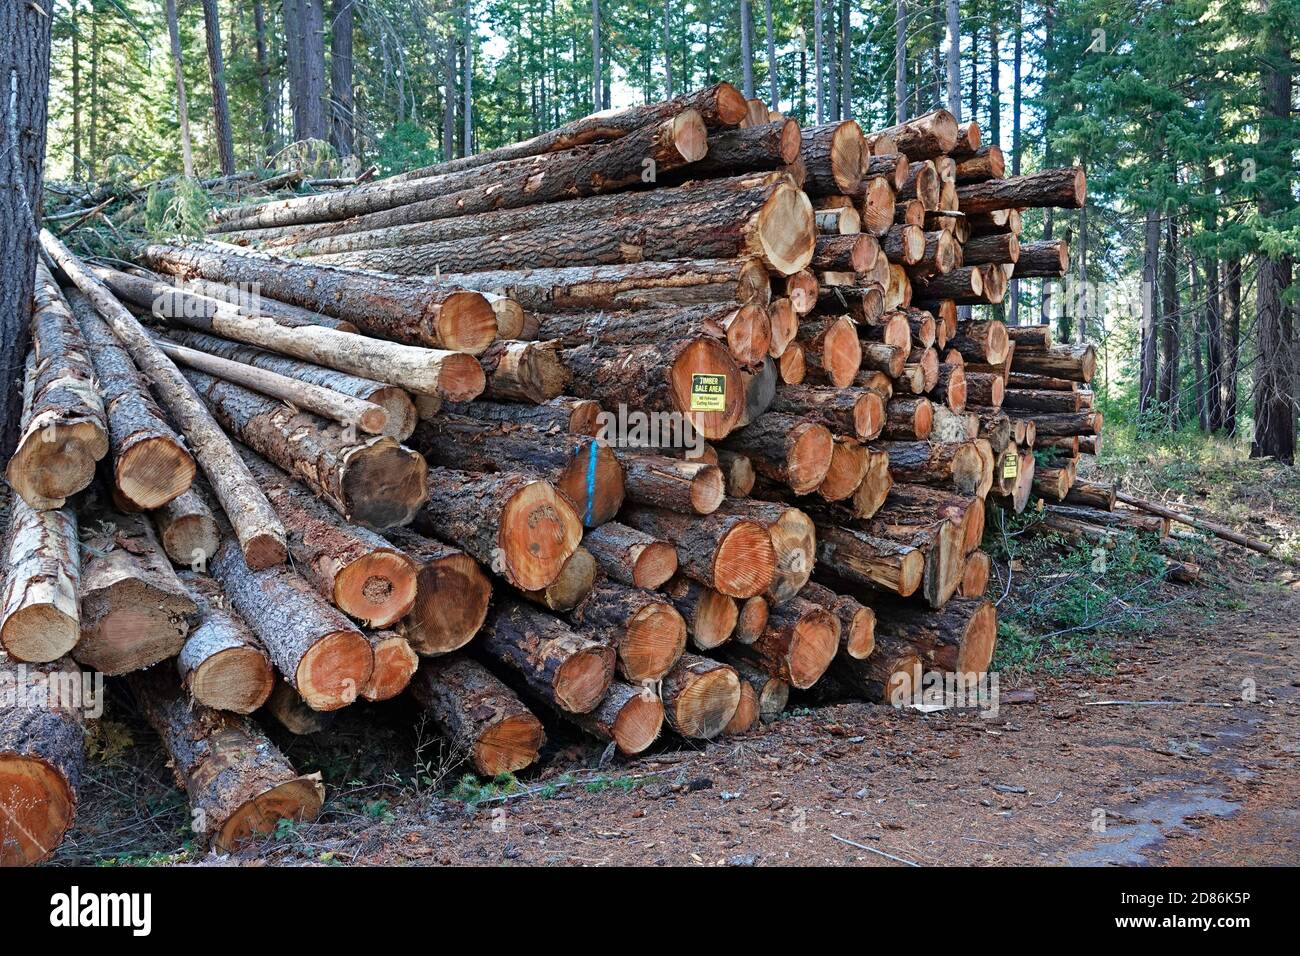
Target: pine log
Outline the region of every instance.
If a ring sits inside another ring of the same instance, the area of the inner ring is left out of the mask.
[[[755,521],[716,512],[706,516],[686,516],[660,509],[632,506],[624,510],[623,520],[631,526],[675,545],[681,571],[698,582],[733,597],[746,598],[763,593],[771,583],[777,567],[777,556],[767,528]]]
[[[731,719],[723,729],[722,736],[735,736],[747,734],[757,727],[760,719],[759,712],[760,707],[757,693],[750,684],[742,680],[740,684],[740,699]]]
[[[851,596],[838,594],[821,584],[810,582],[798,593],[801,599],[827,610],[838,620],[840,627],[839,652],[861,661],[871,654],[875,646],[875,612]]]
[[[788,385],[795,385],[802,384],[805,379],[807,370],[805,359],[805,349],[804,344],[796,341],[790,344],[777,361],[777,366],[781,382]]]
[[[863,231],[879,238],[886,235],[895,222],[896,191],[889,176],[874,176],[863,179],[855,192],[861,195],[859,211]]]
[[[826,427],[814,421],[778,412],[769,412],[728,436],[723,446],[748,456],[759,474],[787,485],[800,495],[814,491],[825,477],[830,467],[833,445],[832,435]]]
[[[962,261],[964,265],[970,265],[1018,263],[1021,253],[1021,248],[1018,238],[1010,233],[972,238],[961,247]]]
[[[489,402],[448,403],[442,407],[447,413],[494,423],[530,426],[545,432],[564,432],[601,438],[604,430],[599,403],[588,399],[559,396],[537,405]]]
[[[278,748],[249,720],[190,702],[173,677],[157,670],[136,676],[130,684],[143,713],[161,739],[177,784],[185,790],[190,801],[192,826],[196,834],[218,853],[229,853],[256,836],[274,832],[281,820],[300,821],[315,819],[325,796],[320,774],[299,775]]]
[[[924,663],[920,654],[913,648],[902,642],[888,641],[888,646],[877,651],[861,662],[841,656],[835,661],[824,683],[827,687],[826,693],[833,693],[841,698],[862,699],[881,704],[888,704],[896,707],[912,701],[915,695],[914,688],[920,688]]]
[[[1095,351],[1092,345],[1076,346],[1055,346],[1045,351],[1026,351],[1016,355],[1015,372],[1019,375],[1030,374],[1086,383],[1092,381],[1096,365]]]
[[[502,601],[489,620],[482,643],[484,652],[519,674],[534,693],[558,709],[571,713],[588,713],[596,708],[610,686],[615,669],[615,651],[613,647],[574,632],[561,620],[537,608],[508,598]]]
[[[585,599],[595,584],[598,574],[598,568],[594,558],[584,547],[579,547],[565,562],[556,578],[545,587],[534,591],[520,591],[523,596],[534,603],[558,613],[573,609]]]
[[[430,656],[450,653],[466,645],[482,627],[487,615],[492,589],[490,580],[475,560],[462,551],[405,529],[389,529],[384,535],[404,554],[415,563],[417,570],[415,601],[399,630],[419,654]]]
[[[856,327],[848,316],[813,317],[801,322],[796,340],[802,345],[806,372],[811,381],[843,388],[851,384],[861,367],[861,348]]]
[[[991,601],[976,599],[952,599],[940,610],[925,608],[909,602],[890,601],[878,607],[877,632],[885,638],[915,647],[928,664],[942,671],[980,675],[987,673],[997,639],[996,611]]]
[[[195,625],[177,656],[176,665],[183,688],[195,702],[214,709],[248,715],[266,702],[275,684],[275,672],[266,651],[246,623],[227,606],[221,588],[208,576],[186,571],[178,575],[198,610]]]
[[[686,513],[708,514],[714,512],[725,496],[725,482],[721,469],[704,461],[674,458],[660,455],[642,453],[635,450],[615,452],[625,476],[626,496],[628,501]]]
[[[925,484],[955,488],[965,494],[974,494],[983,477],[983,466],[973,442],[934,443],[919,442],[887,442],[874,446],[888,454],[890,473],[894,481],[902,483]]]
[[[90,351],[97,383],[102,391],[108,420],[112,462],[111,475],[115,495],[135,509],[157,508],[185,493],[192,483],[196,468],[194,460],[151,395],[147,382],[125,349],[80,289],[68,289],[67,297]]]
[[[928,160],[909,164],[905,182],[896,192],[897,199],[901,201],[918,200],[925,211],[940,209],[941,184],[939,174],[933,162]]]
[[[1015,268],[1012,274],[1014,278],[1042,276],[1043,277],[1061,277],[1067,273],[1069,266],[1069,254],[1068,243],[1064,240],[1054,239],[1020,244],[1020,256],[1015,261]]]
[[[196,606],[165,556],[146,515],[116,512],[97,501],[83,511],[82,544],[85,556],[80,580],[81,634],[72,654],[80,664],[113,677],[142,669],[175,655],[184,644]]]
[[[991,560],[988,554],[983,551],[977,551],[968,556],[964,570],[961,584],[958,589],[957,596],[963,598],[982,598],[986,593],[990,576]]]
[[[792,300],[787,297],[781,297],[773,300],[768,308],[768,315],[770,330],[769,357],[780,358],[798,335],[801,312],[796,309]]]
[[[861,129],[855,121],[847,120],[802,129],[800,157],[807,170],[807,178],[804,187],[810,195],[849,193],[861,179],[865,156],[869,154]]]
[[[968,322],[960,330],[957,336],[950,341],[949,347],[954,349],[969,361],[997,365],[1003,363],[1007,356],[1008,338],[1006,327],[1002,322],[995,320],[980,322]]]
[[[586,637],[616,648],[618,672],[629,682],[641,685],[658,681],[671,669],[684,650],[687,637],[687,626],[683,617],[667,600],[653,592],[607,581],[597,582],[585,600],[568,615],[575,628]]]
[[[816,559],[819,565],[856,585],[875,587],[895,592],[903,596],[911,595],[921,586],[925,565],[925,554],[913,545],[877,537],[859,529],[825,523],[818,526]]]
[[[561,340],[566,347],[573,347],[590,342],[611,345],[639,345],[686,336],[710,336],[726,342],[728,349],[741,365],[751,365],[760,362],[768,354],[772,339],[772,329],[768,311],[760,307],[725,303],[635,311],[558,313],[544,316],[540,323],[540,333],[543,338]]]
[[[285,560],[284,531],[232,445],[176,366],[155,346],[138,322],[58,239],[43,230],[41,238],[43,248],[93,304],[128,351],[137,367],[146,375],[187,440],[189,447],[206,473],[239,540],[240,547],[251,566],[263,569]]]
[[[770,614],[770,606],[765,597],[756,596],[740,602],[734,635],[734,639],[740,644],[751,644],[765,631]]]
[[[581,520],[566,498],[549,483],[534,476],[516,472],[482,474],[432,467],[428,473],[429,500],[415,516],[414,527],[420,533],[453,543],[513,585],[524,590],[539,590],[553,582],[582,539]]]
[[[1005,159],[1002,149],[994,144],[979,147],[968,156],[959,157],[956,168],[956,182],[963,185],[993,179],[1002,179],[1005,173]]]
[[[733,636],[739,619],[739,610],[736,600],[679,575],[667,582],[663,588],[664,594],[682,617],[693,645],[700,650],[709,650],[724,644]]]
[[[792,118],[742,128],[711,130],[708,136],[707,151],[704,157],[658,178],[658,184],[668,184],[688,179],[735,175],[781,168],[794,162],[800,157],[801,135],[799,124]]]
[[[9,501],[8,527],[4,541],[5,573],[0,601],[0,659],[7,657],[16,662],[47,662],[57,660],[72,650],[80,638],[80,611],[81,561],[76,512],[70,507],[41,511],[31,508],[19,495]]]
[[[667,723],[679,734],[688,738],[710,739],[719,735],[731,720],[740,701],[740,680],[735,670],[726,664],[691,654],[683,654],[675,668],[663,679],[661,690]]]
[[[879,394],[869,389],[853,388],[836,388],[813,386],[791,386],[778,390],[772,410],[798,418],[819,422],[838,434],[855,436],[863,440],[871,440],[878,435],[884,423],[885,407]]]
[[[572,722],[597,738],[614,743],[622,754],[629,756],[640,754],[658,739],[664,720],[664,704],[652,687],[636,686],[615,680],[605,698],[595,710],[587,714],[565,715]]]
[[[923,160],[950,153],[956,145],[958,137],[958,125],[952,114],[945,110],[941,109],[884,130],[875,135],[886,136],[893,140],[898,151],[906,155],[913,161]]]
[[[783,298],[787,300],[796,317],[808,314],[815,308],[820,289],[820,284],[812,268],[805,268],[786,276],[781,280],[779,288],[783,295],[776,298],[773,303]],[[874,263],[874,257],[870,255],[871,246],[867,245],[868,259]]]
[[[58,849],[74,820],[84,766],[84,714],[92,703],[79,695],[89,682],[68,656],[49,663],[15,663],[0,652],[0,683],[7,691],[0,703],[0,867],[29,866],[46,860]]]
[[[1082,208],[1086,193],[1086,177],[1081,167],[1061,167],[1027,175],[967,184],[956,187],[961,211],[969,215],[1004,209],[1032,207]]]
[[[1017,412],[1054,413],[1076,413],[1084,410],[1083,393],[1076,391],[1044,390],[1011,388],[1005,391],[1003,399],[1003,407]]]
[[[59,287],[43,262],[38,261],[31,321],[32,364],[29,383],[25,387],[23,428],[4,472],[8,482],[31,508],[60,508],[66,499],[85,488],[93,479],[97,462],[109,452],[109,427],[102,398],[96,386],[90,350]]]
[[[353,421],[364,430],[369,431],[361,414],[368,405],[378,406],[386,413],[382,427],[377,431],[403,442],[410,434],[416,422],[415,408],[408,395],[400,388],[378,381],[315,365],[258,348],[194,331],[171,330],[166,337],[182,346],[224,359],[290,378],[306,385],[328,390],[359,403],[353,410]],[[226,379],[221,373],[195,365],[200,369]],[[306,411],[315,411],[309,405],[301,405]],[[240,384],[249,384],[230,378]],[[260,391],[256,385],[248,386]]]
[[[591,344],[562,351],[562,362],[572,372],[572,392],[587,397],[597,397],[607,409],[622,405],[648,412],[680,412],[705,439],[716,440],[729,434],[743,411],[743,386],[738,365],[724,346],[709,337],[684,338],[637,346],[610,346]],[[693,397],[692,388],[697,381],[701,392]]]
[[[924,441],[929,435],[933,426],[934,410],[929,400],[922,397],[894,398],[887,403],[887,420],[881,436],[887,440]]]
[[[748,456],[728,449],[722,449],[717,452],[719,462],[718,466],[724,474],[725,491],[728,496],[739,498],[747,497],[753,488],[756,476],[752,461]]]
[[[1100,434],[1103,421],[1102,412],[1090,410],[1084,410],[1079,412],[1064,413],[1021,414],[1028,421],[1033,422],[1037,433],[1046,436]]]
[[[431,716],[437,728],[449,741],[453,755],[469,757],[478,773],[490,778],[524,769],[536,762],[545,737],[542,724],[508,687],[481,665],[469,658],[452,656],[423,662],[411,685],[411,692],[419,706]]]
[[[922,227],[910,225],[894,225],[881,241],[881,250],[891,263],[911,266],[921,262],[924,257],[926,248],[926,235]]]
[[[968,406],[979,406],[983,409],[996,410],[1001,408],[1005,402],[1006,394],[1002,377],[993,373],[977,372],[965,370],[965,379]]]
[[[867,179],[878,176],[884,178],[897,193],[908,180],[909,166],[908,157],[900,153],[895,153],[890,155],[873,155],[867,158],[862,171],[862,179]]]
[[[1097,482],[1076,478],[1065,498],[1066,503],[1084,506],[1106,511],[1113,511],[1116,503],[1116,487],[1110,483]]]
[[[405,690],[415,675],[419,662],[419,656],[404,636],[394,631],[367,631],[365,636],[371,647],[374,661],[371,677],[361,691],[361,697],[374,703],[392,699]]]
[[[863,273],[870,271],[880,251],[880,243],[872,236],[860,233],[856,235],[834,236],[818,236],[811,265],[814,269]]]
[[[766,628],[750,645],[734,645],[731,653],[752,662],[761,669],[797,689],[809,689],[825,672],[839,649],[841,624],[831,611],[796,595],[781,605],[772,607]]]
[[[790,688],[788,683],[770,675],[737,654],[732,654],[728,648],[722,654],[722,660],[735,670],[742,684],[751,688],[757,699],[759,720],[763,722],[768,722],[777,718],[784,710],[788,701]]]
[[[861,232],[861,218],[857,210],[851,206],[835,208],[821,208],[815,209],[815,219],[818,235],[851,235]]]
[[[930,355],[935,355],[936,371],[936,380],[933,387],[929,390],[934,399],[956,414],[960,414],[964,411],[967,400],[967,393],[964,369],[959,365],[946,364],[942,366],[937,366],[937,354],[932,350],[928,350]]]
[[[852,497],[866,476],[870,463],[870,451],[856,439],[836,435],[832,451],[831,464],[826,476],[817,489],[817,494],[828,501],[841,501]]]
[[[482,472],[505,471],[535,474],[546,479],[569,500],[585,525],[591,527],[612,519],[622,505],[624,498],[624,472],[612,448],[590,437],[546,433],[525,425],[506,425],[443,414],[431,421],[420,423],[411,439],[412,446],[422,453],[430,464]]]
[[[718,511],[724,514],[752,521],[766,528],[776,556],[776,568],[771,581],[764,593],[770,604],[780,604],[797,594],[812,575],[816,552],[816,532],[812,520],[801,510],[781,502],[755,499],[727,500]]]
[[[1046,506],[1045,513],[1088,523],[1120,531],[1153,534],[1160,538],[1168,538],[1170,527],[1170,519],[1158,515],[1127,509],[1109,511],[1083,506],[1061,504]]]
[[[950,152],[953,158],[962,158],[975,154],[981,147],[982,132],[979,124],[974,121],[959,123],[956,143]]]
[[[588,531],[583,540],[583,546],[594,558],[598,567],[613,580],[629,586],[653,590],[664,584],[677,572],[677,557],[672,545],[621,523],[612,521]]]

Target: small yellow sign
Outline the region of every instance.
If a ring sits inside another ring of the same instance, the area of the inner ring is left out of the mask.
[[[692,373],[690,411],[695,412],[724,412],[726,408],[726,376],[721,374]]]
[[[1004,457],[1003,464],[1002,476],[1004,480],[1017,478],[1018,474],[1018,455],[1014,449],[1007,452]]]

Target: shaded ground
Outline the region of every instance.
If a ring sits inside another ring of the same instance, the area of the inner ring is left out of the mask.
[[[1000,713],[989,719],[972,712],[920,713],[858,703],[793,711],[753,735],[694,746],[671,740],[640,760],[603,759],[600,749],[557,731],[542,767],[521,777],[509,794],[465,781],[405,707],[350,708],[320,742],[276,736],[300,769],[323,771],[331,796],[319,823],[293,827],[238,859],[243,861],[416,864],[868,864],[1298,864],[1300,824],[1300,577],[1294,569],[1238,550],[1201,547],[1203,587],[1162,584],[1128,601],[1161,608],[1141,628],[1038,649],[1057,658],[1019,662],[1000,677]],[[197,859],[186,850],[186,811],[148,731],[131,714],[129,701],[115,698],[93,742],[103,759],[93,763],[77,830],[59,854],[59,862],[177,862]],[[1221,476],[1213,494],[1231,495],[1231,509],[1189,491],[1180,503],[1252,526],[1231,511],[1239,506],[1260,523],[1254,533],[1293,534],[1300,516],[1295,472],[1252,473],[1247,487]]]

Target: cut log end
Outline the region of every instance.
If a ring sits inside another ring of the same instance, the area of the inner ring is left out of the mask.
[[[768,530],[760,524],[748,520],[737,522],[725,535],[716,549],[713,567],[714,587],[723,594],[739,598],[749,598],[761,594],[771,581],[776,569],[777,557]],[[829,461],[829,448],[826,455]]]
[[[698,649],[707,650],[720,646],[728,641],[736,630],[740,615],[740,608],[733,598],[710,589],[704,589],[694,613],[692,632],[692,642]],[[761,597],[753,600],[762,601]]]
[[[513,496],[504,510],[500,528],[500,544],[505,562],[509,565],[513,582],[523,590],[540,590],[552,582],[559,574],[565,562],[582,541],[582,522],[568,501],[547,482],[529,482]]]
[[[694,675],[672,702],[673,725],[684,737],[709,739],[720,735],[733,716],[740,700],[740,681],[734,669],[723,666]]]
[[[543,724],[531,713],[521,713],[503,719],[486,730],[474,744],[473,762],[485,775],[494,776],[503,773],[513,773],[529,766],[534,763],[545,738]]]
[[[10,483],[29,501],[50,500],[60,501],[85,488],[93,479],[97,461],[107,453],[109,443],[101,421],[51,422],[32,434],[14,455],[7,472]]]
[[[322,711],[336,710],[353,703],[370,680],[374,665],[374,656],[370,644],[360,632],[350,630],[331,633],[312,645],[303,656],[294,675],[294,684],[300,696],[313,710]]]
[[[628,622],[625,633],[619,643],[619,658],[624,674],[632,681],[659,680],[671,669],[685,649],[687,634],[686,624],[680,613],[667,603],[652,603],[639,610]]]
[[[770,613],[770,606],[765,598],[758,595],[745,601],[739,607],[735,630],[735,637],[739,643],[750,644],[760,636],[766,628]]]
[[[390,441],[384,440],[350,454],[343,480],[343,497],[348,519],[375,528],[384,528],[409,524],[427,497],[426,464],[420,455]]]
[[[795,625],[789,648],[788,661],[791,685],[798,689],[809,689],[823,675],[834,658],[839,646],[839,624],[830,612],[820,609],[806,615]]]
[[[417,592],[417,575],[414,563],[396,551],[375,551],[352,562],[340,571],[334,581],[332,601],[341,610],[370,627],[386,627],[402,617],[412,608]]]
[[[985,601],[972,613],[961,641],[956,670],[963,673],[986,673],[991,662],[997,639],[997,620],[996,609],[993,603]]]
[[[447,350],[475,355],[485,350],[497,336],[497,315],[490,302],[481,293],[468,291],[457,291],[449,294],[441,301],[434,319],[438,343]]]
[[[438,376],[437,385],[439,396],[447,400],[461,402],[471,401],[482,393],[486,386],[486,376],[482,366],[472,355],[461,353],[441,357],[439,364],[440,371]]]
[[[698,338],[687,345],[675,360],[669,374],[674,409],[682,410],[695,429],[708,440],[723,439],[736,425],[744,409],[744,387],[739,367],[727,349],[712,339]],[[700,375],[720,377],[725,381],[722,411],[693,411],[693,380]]]
[[[759,214],[757,239],[764,258],[772,269],[782,275],[790,275],[808,266],[815,250],[816,238],[815,218],[810,201],[805,193],[791,187],[776,189]]]
[[[192,673],[189,683],[190,694],[195,700],[215,709],[241,714],[249,714],[261,707],[269,697],[275,685],[275,673],[266,655],[259,648],[240,646],[227,648],[207,658]]]
[[[718,466],[710,465],[700,470],[691,480],[690,491],[691,506],[697,514],[710,514],[718,508],[726,497],[726,482],[722,471]]]
[[[418,655],[404,636],[393,632],[376,632],[369,637],[374,657],[374,664],[371,677],[362,692],[362,696],[369,701],[383,701],[392,699],[406,689],[418,667]]]
[[[672,578],[678,568],[678,560],[675,548],[667,542],[655,541],[645,546],[635,558],[632,572],[633,586],[650,590],[655,590]]]
[[[632,696],[620,710],[612,728],[612,735],[621,753],[631,756],[644,752],[660,735],[664,719],[664,705],[658,695],[650,692],[641,692]]]
[[[161,507],[189,489],[196,472],[195,462],[188,452],[169,437],[158,436],[141,440],[130,446],[114,463],[114,477],[116,490],[131,504],[141,510],[151,510]]]
[[[288,556],[286,542],[282,536],[270,531],[257,531],[239,543],[246,563],[251,570],[258,571],[284,564]]]
[[[71,651],[79,641],[81,635],[79,619],[63,612],[52,604],[39,603],[21,607],[8,615],[0,632],[0,648],[16,661],[44,662],[55,661]]]
[[[418,652],[427,655],[437,655],[451,652],[467,644],[482,627],[486,619],[491,593],[491,582],[473,558],[458,552],[422,566],[419,574],[416,599],[403,627],[404,633]]]
[[[75,809],[75,796],[63,774],[47,761],[34,756],[0,752],[0,867],[30,865],[48,858],[59,845],[73,821]]]
[[[612,449],[601,443],[591,440],[574,455],[573,460],[556,482],[556,486],[574,505],[585,526],[594,527],[613,519],[622,505],[624,498],[624,480],[623,471]]]
[[[671,138],[676,149],[686,163],[696,162],[704,158],[708,150],[707,129],[699,113],[692,109],[686,109],[672,119]]]
[[[254,835],[274,832],[281,820],[312,820],[318,813],[324,800],[324,788],[318,772],[290,780],[260,794],[236,810],[221,828],[214,840],[214,849],[219,853],[228,853]]]
[[[577,651],[567,658],[557,670],[553,684],[555,701],[562,709],[575,714],[588,713],[597,706],[608,689],[613,678],[613,665],[614,657],[607,648],[591,647]]]
[[[831,466],[835,440],[828,428],[819,424],[809,424],[795,439],[787,457],[788,484],[797,494],[808,494],[817,489],[826,476]]]

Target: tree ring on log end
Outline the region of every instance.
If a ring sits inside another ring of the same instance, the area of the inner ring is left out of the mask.
[[[789,275],[809,266],[814,253],[816,241],[815,217],[810,200],[802,190],[783,185],[775,190],[759,213],[758,241],[763,255],[770,267],[782,275]]]
[[[735,670],[729,667],[717,667],[705,673],[694,676],[673,702],[675,726],[683,736],[710,739],[721,733],[733,716],[740,700],[740,682]]]
[[[501,773],[512,773],[530,766],[537,759],[537,755],[545,739],[543,726],[533,714],[524,713],[504,718],[482,733],[474,745],[473,762],[486,774],[494,776]]]
[[[375,551],[345,566],[336,576],[333,591],[333,601],[337,607],[369,627],[384,627],[397,621],[411,610],[417,594],[417,576],[411,559],[395,551]]]
[[[647,605],[636,612],[627,623],[625,634],[618,644],[618,652],[624,673],[630,681],[658,681],[672,668],[685,649],[687,634],[686,624],[681,615],[669,604],[656,602]]]
[[[303,699],[313,710],[322,711],[336,710],[354,702],[370,680],[374,664],[373,652],[369,643],[359,631],[335,631],[315,643],[306,651],[298,665],[294,679],[295,688]]]
[[[14,660],[32,662],[50,662],[61,658],[75,647],[81,636],[79,619],[65,614],[50,604],[32,604],[15,611],[5,620],[0,638],[0,645]]]
[[[582,523],[568,500],[547,482],[535,481],[526,485],[510,499],[502,515],[498,543],[512,582],[523,590],[540,590],[553,582],[582,539]]]
[[[437,342],[446,350],[476,355],[484,351],[497,337],[497,322],[496,313],[487,299],[478,292],[464,290],[452,292],[442,299],[435,318]]]
[[[448,653],[466,645],[481,628],[487,617],[492,584],[474,559],[462,553],[457,553],[422,567],[419,573],[416,600],[407,618],[403,631],[418,653],[429,655]]]
[[[151,437],[134,443],[113,463],[116,487],[124,497],[142,511],[159,508],[188,490],[195,476],[196,468],[193,458],[169,438]]]
[[[318,773],[290,780],[258,795],[238,808],[224,823],[214,841],[214,849],[219,853],[229,852],[253,836],[274,832],[280,820],[312,820],[318,813],[324,798],[324,789]]]
[[[671,133],[673,144],[683,160],[687,163],[696,162],[704,158],[708,150],[707,129],[698,111],[691,109],[687,109],[673,117]]]
[[[798,689],[808,689],[823,675],[836,655],[839,643],[839,624],[831,613],[822,609],[818,609],[804,617],[795,625],[788,658],[791,685]]]
[[[740,615],[739,607],[734,599],[711,589],[703,589],[696,607],[693,622],[692,634],[694,646],[702,650],[707,650],[723,644],[732,636]]]
[[[746,520],[737,522],[724,536],[715,552],[713,570],[715,588],[723,594],[739,598],[755,597],[763,592],[771,581],[776,567],[777,558],[768,530],[758,523]]]
[[[75,800],[62,774],[48,762],[37,757],[4,753],[0,755],[0,867],[30,865],[48,858],[59,845],[72,823],[75,811]]]
[[[228,647],[205,659],[192,675],[190,686],[191,697],[210,707],[239,714],[248,714],[259,708],[268,698],[275,685],[275,674],[265,654],[253,646]]]
[[[686,345],[674,361],[668,374],[673,407],[684,415],[705,439],[714,440],[725,437],[736,425],[744,409],[744,386],[739,366],[721,343],[710,338],[697,338]],[[725,378],[724,406],[722,411],[692,411],[692,385],[696,375],[721,376]]]
[[[629,756],[639,754],[649,747],[660,735],[664,717],[663,701],[656,694],[643,692],[633,695],[620,710],[613,724],[612,735],[622,753]]]
[[[632,575],[634,586],[654,591],[673,577],[678,568],[678,560],[675,548],[666,542],[655,541],[646,545],[635,558]]]
[[[788,465],[788,484],[796,494],[808,494],[817,489],[829,470],[833,454],[834,442],[832,434],[824,425],[810,424],[796,438],[787,457]]]
[[[589,438],[577,439],[572,460],[556,482],[556,487],[569,499],[585,527],[596,527],[613,519],[622,505],[625,491],[623,470],[613,450],[603,443]]]
[[[347,520],[379,529],[409,524],[428,496],[427,466],[423,457],[387,438],[381,438],[349,454],[342,482],[343,503],[347,512]]]
[[[973,613],[964,631],[958,655],[957,670],[963,673],[985,673],[991,661],[997,638],[997,619],[995,605],[985,600]]]
[[[556,704],[571,713],[588,713],[596,707],[607,692],[613,677],[613,666],[614,654],[611,648],[599,647],[580,651],[572,655],[558,667],[553,684]]]
[[[725,479],[720,468],[715,465],[708,465],[695,475],[691,482],[690,498],[693,509],[699,514],[704,515],[710,514],[720,506],[725,498]]]
[[[463,402],[470,401],[482,393],[486,386],[486,376],[482,366],[472,355],[461,353],[455,353],[441,357],[437,385],[439,396],[450,401]]]

